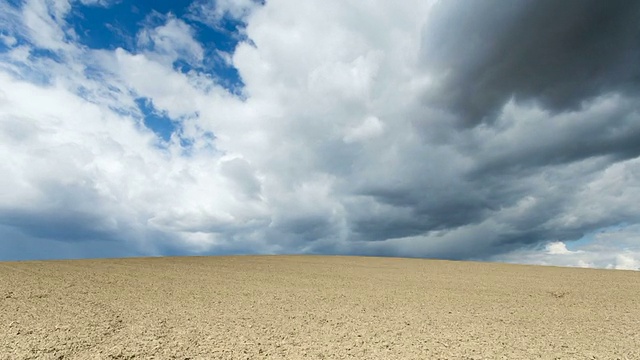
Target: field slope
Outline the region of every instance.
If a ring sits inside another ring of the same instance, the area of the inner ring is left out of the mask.
[[[20,262],[0,262],[0,359],[344,359],[640,359],[640,272],[582,269],[409,259],[319,256],[239,256]]]

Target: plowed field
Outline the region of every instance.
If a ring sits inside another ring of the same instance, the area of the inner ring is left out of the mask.
[[[640,359],[640,272],[388,258],[315,256],[240,256],[17,262],[0,262],[0,359],[409,359]]]

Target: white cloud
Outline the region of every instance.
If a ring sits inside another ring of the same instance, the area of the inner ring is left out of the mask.
[[[71,47],[67,42],[66,38],[73,35],[68,28],[65,18],[71,7],[71,3],[67,0],[27,0],[22,7],[22,20],[29,32],[31,41],[37,46],[55,51],[64,50],[70,51]]]
[[[95,215],[103,223],[87,225],[99,226],[105,231],[122,232],[124,238],[157,230],[167,233],[172,238],[196,249],[203,249],[195,240],[204,238],[192,234],[212,233],[246,227],[265,216],[261,201],[246,197],[247,186],[235,192],[227,191],[231,188],[220,171],[221,158],[214,153],[203,152],[190,157],[163,153],[154,146],[155,138],[150,131],[139,131],[133,118],[120,115],[104,107],[89,103],[60,87],[42,88],[13,80],[2,74],[0,81],[2,88],[11,88],[12,92],[3,94],[0,134],[3,140],[0,149],[3,158],[13,159],[2,164],[2,185],[13,190],[0,197],[0,210],[5,215],[10,212],[75,211]],[[31,107],[31,100],[35,97],[39,99],[39,107]]]
[[[601,268],[627,270],[640,270],[640,229],[638,225],[613,228],[601,231],[593,235],[590,240],[578,242],[573,250],[569,250],[566,243],[558,241],[548,243],[543,249],[517,250],[507,254],[496,256],[492,260],[520,263],[543,265]]]
[[[560,255],[573,253],[567,249],[566,245],[562,242],[553,242],[546,245],[546,252],[550,255]]]
[[[78,226],[76,233],[86,241],[117,237],[120,246],[127,246],[132,252],[153,253],[165,245],[200,252],[217,243],[215,233],[251,231],[258,224],[264,225],[265,211],[257,188],[251,188],[248,182],[234,191],[227,179],[243,175],[235,171],[223,171],[224,160],[193,116],[216,93],[233,98],[212,81],[194,74],[182,74],[174,71],[165,59],[186,56],[201,62],[203,49],[192,39],[190,31],[183,22],[170,18],[165,25],[145,33],[155,46],[144,54],[132,55],[118,48],[115,52],[87,50],[50,35],[63,27],[64,7],[34,2],[24,6],[24,11],[36,16],[41,23],[51,25],[37,45],[56,49],[65,61],[60,63],[44,58],[31,58],[27,47],[24,56],[18,56],[17,48],[8,55],[11,61],[3,64],[9,71],[0,73],[0,88],[13,90],[2,93],[0,108],[0,154],[11,161],[2,164],[3,177],[1,186],[12,191],[4,192],[0,200],[1,221],[22,231],[27,235],[66,241],[64,228]],[[144,127],[133,100],[140,95],[151,98],[155,105],[173,117],[185,121],[184,133],[193,141],[193,153],[185,157],[177,139],[173,140],[166,151],[156,147],[157,140],[153,133]],[[42,218],[42,226],[21,227],[23,222],[35,217]],[[89,65],[98,73],[96,78],[85,78],[84,71]],[[42,73],[51,80],[46,82],[32,81],[34,73]],[[46,225],[47,219],[61,216],[66,220],[51,220],[53,225]],[[76,220],[71,216],[74,212],[85,214]]]
[[[122,0],[80,0],[81,3],[85,5],[94,6],[108,7]]]
[[[185,74],[172,68],[178,59],[202,66],[206,52],[187,23],[170,15],[158,26],[147,26],[137,35],[142,52],[91,50],[77,45],[64,19],[73,3],[62,1],[28,1],[20,14],[0,15],[10,29],[3,41],[14,44],[18,35],[27,37],[38,47],[55,50],[64,61],[30,56],[34,48],[20,45],[1,57],[0,86],[0,97],[0,156],[8,160],[0,164],[2,193],[0,197],[0,224],[27,238],[65,238],[64,226],[84,224],[79,236],[120,241],[119,245],[144,253],[161,253],[167,248],[193,251],[332,252],[473,258],[494,258],[505,261],[622,268],[637,268],[639,256],[633,232],[605,236],[590,245],[573,249],[569,240],[618,222],[638,219],[639,159],[610,156],[612,143],[637,130],[638,112],[634,97],[606,93],[573,112],[551,113],[535,102],[505,102],[494,123],[461,129],[450,109],[435,107],[424,96],[438,88],[439,74],[430,73],[422,63],[423,28],[430,20],[431,2],[375,2],[271,0],[261,7],[250,1],[195,2],[190,10],[215,25],[226,15],[247,22],[247,38],[225,60],[237,68],[245,85],[241,98],[227,92],[216,79],[194,72]],[[154,133],[145,127],[134,100],[144,96],[180,126],[169,142],[160,146]],[[559,239],[540,249],[521,250],[543,239]],[[27,226],[24,219],[52,219],[48,226]],[[59,233],[43,233],[52,224],[60,225]],[[591,141],[573,143],[576,134]],[[194,142],[190,148],[180,145],[180,139]],[[90,67],[95,76],[84,75]]]
[[[368,116],[362,123],[355,127],[348,129],[344,137],[344,141],[348,143],[365,140],[379,136],[383,133],[384,125],[377,117],[373,116]]]
[[[145,50],[146,55],[155,60],[169,65],[178,59],[182,59],[193,65],[198,65],[203,61],[204,51],[200,43],[195,40],[193,30],[190,26],[183,21],[171,15],[168,16],[164,25],[151,28],[145,28],[140,31],[138,35],[138,47]]]
[[[191,5],[189,9],[191,14],[191,17],[208,25],[215,28],[220,27],[220,22],[223,18],[228,17],[235,20],[243,21],[256,9],[261,6],[258,0],[196,0]]]
[[[17,44],[17,39],[14,37],[9,35],[1,34],[0,35],[0,41],[1,41],[8,47],[12,47]]]

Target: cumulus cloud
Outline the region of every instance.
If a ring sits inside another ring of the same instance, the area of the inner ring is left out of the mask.
[[[620,223],[637,226],[640,176],[638,78],[634,64],[640,52],[636,5],[630,3],[518,1],[503,6],[487,3],[405,1],[401,4],[339,1],[193,2],[185,18],[162,13],[139,29],[137,50],[91,50],[76,43],[72,28],[64,20],[75,3],[30,1],[0,18],[10,31],[3,34],[8,50],[0,55],[0,89],[13,89],[0,94],[0,154],[9,161],[1,164],[3,194],[0,198],[0,231],[24,242],[78,244],[76,252],[91,254],[111,246],[123,254],[210,253],[333,253],[435,257],[627,268],[637,267],[637,248],[620,246],[632,233],[602,236],[591,245],[573,248],[572,242]],[[217,26],[226,15],[243,23],[243,36],[226,61],[236,69],[244,85],[238,94],[221,87],[223,80],[199,71],[182,71],[173,65],[178,60],[205,67],[208,51],[198,40],[194,15]],[[177,126],[166,143],[144,125],[144,115],[135,103],[145,97]],[[51,49],[56,55],[34,56],[40,49]]]
[[[541,265],[568,266],[577,267],[590,267],[626,270],[640,270],[640,228],[636,225],[621,226],[605,229],[593,235],[586,241],[579,241],[574,249],[570,250],[564,242],[558,241],[547,243],[543,248],[533,249],[523,249],[495,257],[494,260]]]
[[[377,137],[381,135],[383,131],[383,124],[377,117],[371,116],[366,118],[363,122],[355,127],[351,128],[347,130],[345,136],[343,137],[344,141],[348,143],[356,141],[365,140],[369,138]]]
[[[237,21],[244,21],[254,10],[263,5],[264,1],[260,0],[194,0],[189,7],[190,13],[190,17],[206,24],[212,27],[219,28],[222,26],[222,22],[226,18]]]
[[[141,30],[138,34],[138,47],[146,50],[146,54],[161,61],[167,61],[170,65],[177,60],[182,59],[195,65],[203,61],[204,51],[201,45],[193,37],[194,30],[182,20],[177,19],[173,16],[168,16],[164,24],[156,27],[148,27]]]

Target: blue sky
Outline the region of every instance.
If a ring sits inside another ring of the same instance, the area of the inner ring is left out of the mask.
[[[119,48],[134,54],[153,50],[158,45],[152,40],[142,42],[139,34],[149,27],[160,26],[170,19],[176,19],[189,27],[195,41],[203,46],[203,62],[195,63],[189,59],[178,57],[172,63],[173,70],[185,73],[196,72],[210,77],[230,92],[239,94],[244,85],[236,69],[221,57],[220,52],[227,54],[235,49],[239,41],[245,39],[243,29],[246,24],[240,19],[224,14],[214,24],[202,14],[198,13],[195,7],[200,3],[192,1],[91,1],[72,3],[73,7],[64,15],[65,31],[74,34],[73,38],[67,37],[77,45],[92,50],[114,50]],[[179,127],[179,120],[170,118],[165,112],[154,107],[152,99],[141,97],[135,100],[144,118],[144,125],[156,133],[159,138],[166,142]],[[16,45],[27,44],[35,47],[31,51],[31,57],[46,57],[58,62],[63,61],[55,52],[45,48],[40,48],[18,33],[11,33],[9,28],[3,33],[15,37]],[[20,10],[27,2],[15,0],[7,3],[15,10]],[[12,48],[3,42],[0,46],[1,51],[8,51]],[[92,68],[85,70],[90,77]]]
[[[96,257],[258,253],[262,254],[303,253],[428,257],[629,269],[640,269],[640,212],[635,205],[640,199],[640,124],[638,47],[640,4],[582,2],[580,11],[564,3],[516,1],[508,8],[497,8],[486,2],[447,1],[408,1],[398,5],[383,1],[206,0],[174,1],[61,0],[15,0],[0,2],[0,155],[5,161],[0,164],[0,260]]]
[[[153,50],[155,45],[153,41],[142,44],[136,37],[144,29],[150,26],[161,26],[169,17],[179,19],[192,29],[194,39],[204,47],[204,61],[198,65],[183,58],[178,58],[172,63],[174,70],[185,73],[194,71],[213,77],[224,87],[232,92],[238,92],[243,85],[236,68],[222,60],[216,51],[231,52],[243,37],[242,29],[245,25],[242,20],[224,15],[215,25],[204,23],[205,19],[199,18],[193,8],[192,1],[109,1],[102,4],[77,4],[65,17],[66,23],[77,36],[76,44],[97,50],[114,50],[120,47],[131,53],[139,53],[149,50]],[[156,133],[162,140],[167,141],[176,130],[179,123],[154,107],[152,99],[140,98],[135,100],[144,115],[144,124]],[[20,7],[24,3],[15,1],[15,6]],[[43,53],[43,56],[56,55]],[[26,38],[18,41],[28,41]]]

